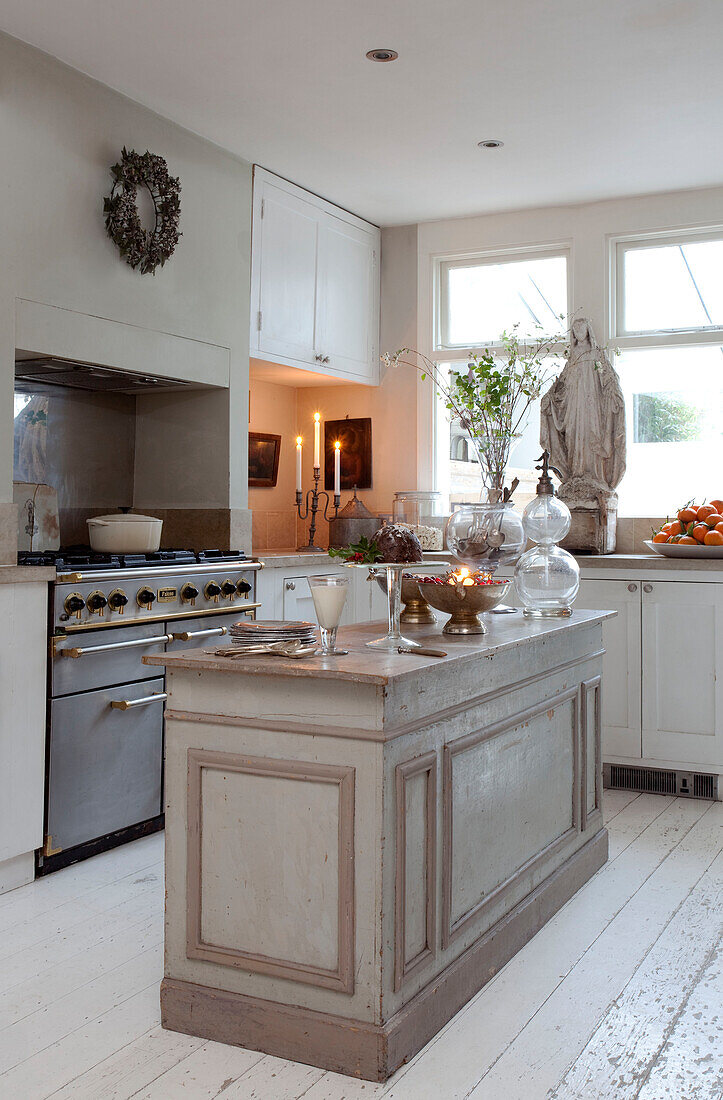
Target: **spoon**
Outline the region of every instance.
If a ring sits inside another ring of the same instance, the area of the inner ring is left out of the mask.
[[[302,659],[313,655],[316,651],[316,644],[301,644],[295,641],[281,642],[241,648],[237,650],[224,649],[211,651],[214,655],[223,656],[233,660],[242,658],[248,655],[253,656],[269,654],[295,659]]]

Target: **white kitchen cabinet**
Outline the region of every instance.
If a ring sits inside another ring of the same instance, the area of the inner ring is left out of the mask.
[[[34,876],[34,851],[43,844],[43,810],[45,766],[46,665],[47,655],[47,582],[5,583],[0,578],[0,615],[4,624],[0,642],[0,826],[0,893],[31,881]],[[31,569],[17,571],[31,574]]]
[[[656,580],[642,583],[642,752],[644,757],[685,762],[723,769],[723,586],[719,584]]]
[[[582,579],[575,606],[582,609],[616,611],[617,615],[603,623],[603,641],[605,649],[603,665],[602,721],[603,725],[603,752],[608,755],[641,758],[641,583],[637,581]]]
[[[379,229],[257,166],[254,176],[251,294],[251,356],[256,359],[309,370],[345,381],[378,384],[379,282],[380,236]]]

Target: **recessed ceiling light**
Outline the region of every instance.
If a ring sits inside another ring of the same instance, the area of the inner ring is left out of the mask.
[[[502,147],[505,143],[500,140],[496,139],[486,139],[478,142],[478,147],[486,149],[493,149]]]
[[[399,57],[398,52],[392,49],[379,48],[368,51],[366,54],[367,59],[377,62],[388,62],[396,60]]]

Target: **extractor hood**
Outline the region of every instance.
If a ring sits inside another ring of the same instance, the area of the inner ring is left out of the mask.
[[[44,392],[45,387],[65,387],[82,390],[122,393],[131,395],[175,390],[193,385],[182,380],[165,378],[47,356],[39,357],[20,352],[16,355],[15,372],[15,388],[16,392],[31,393]]]

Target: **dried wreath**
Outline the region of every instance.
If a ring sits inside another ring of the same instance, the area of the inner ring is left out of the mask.
[[[156,266],[161,265],[173,254],[181,234],[178,228],[180,213],[180,181],[170,176],[165,159],[147,151],[143,155],[123,148],[119,162],[112,166],[111,171],[114,181],[110,196],[104,199],[105,226],[109,235],[119,249],[121,255],[132,268],[139,268],[141,273],[155,273]],[[136,204],[136,195],[138,186],[146,186],[151,196],[155,211],[155,224],[152,230],[144,230]]]

